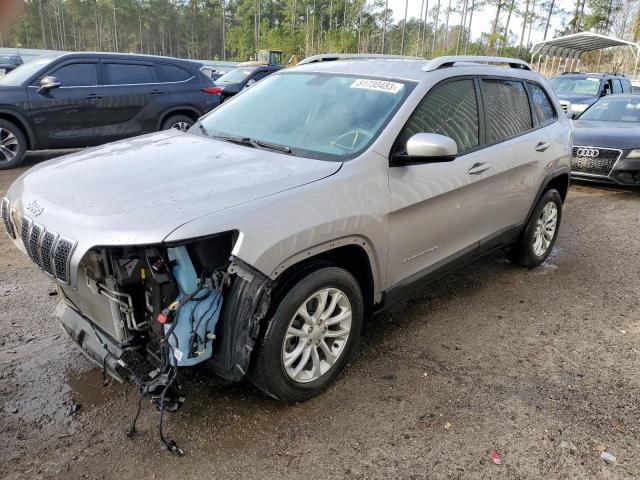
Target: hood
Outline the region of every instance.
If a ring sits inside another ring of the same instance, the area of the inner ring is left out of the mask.
[[[597,121],[584,120],[574,120],[574,145],[593,146],[607,148],[624,149],[622,150],[640,148],[640,124],[625,122]]]
[[[556,94],[559,100],[567,101],[572,104],[590,105],[596,101],[597,101],[599,97],[595,96],[574,95],[568,94]]]
[[[158,243],[176,228],[192,220],[327,177],[339,170],[342,163],[301,158],[274,152],[246,147],[171,130],[105,145],[42,163],[23,174],[10,188],[8,196],[19,213],[30,217],[45,228],[77,241],[79,250],[86,250],[97,245],[118,245]]]

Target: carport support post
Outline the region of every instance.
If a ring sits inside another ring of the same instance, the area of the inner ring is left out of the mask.
[[[544,68],[543,66],[544,74],[545,75],[546,75],[548,59],[549,59],[549,55],[547,54],[545,57]]]

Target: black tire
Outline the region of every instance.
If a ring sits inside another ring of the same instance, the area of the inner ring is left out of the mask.
[[[0,119],[0,147],[5,147],[0,149],[0,170],[14,168],[18,167],[23,162],[27,149],[27,141],[21,129],[11,122],[6,120]],[[10,159],[10,154],[6,151],[13,152],[13,156]]]
[[[562,199],[558,191],[553,188],[544,192],[535,207],[524,231],[518,240],[508,251],[508,256],[511,261],[524,267],[531,268],[537,267],[543,263],[552,251],[557,238],[561,222],[562,214]],[[557,211],[557,220],[555,229],[552,239],[542,254],[536,254],[534,247],[536,227],[546,205],[552,202],[555,204]]]
[[[163,122],[161,126],[161,130],[166,130],[174,128],[179,130],[186,131],[176,127],[179,125],[188,125],[189,128],[196,122],[190,117],[185,115],[179,114],[175,114],[177,115],[172,115],[167,118]]]
[[[318,394],[329,386],[345,366],[360,335],[362,326],[364,309],[362,293],[356,280],[350,273],[343,269],[335,267],[323,267],[311,272],[306,272],[293,283],[288,284],[289,289],[281,299],[256,345],[249,369],[248,378],[257,387],[265,393],[283,402],[295,402],[308,399]],[[344,293],[348,300],[352,311],[350,331],[339,357],[324,374],[314,380],[304,383],[293,380],[286,372],[282,356],[286,333],[290,323],[299,307],[311,296],[324,288],[335,288]]]

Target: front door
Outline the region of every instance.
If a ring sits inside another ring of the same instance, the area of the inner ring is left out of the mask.
[[[458,258],[472,256],[477,248],[485,230],[483,210],[485,206],[486,170],[489,159],[484,149],[479,149],[483,136],[478,105],[479,86],[474,78],[454,78],[437,85],[430,90],[415,110],[397,141],[396,153],[402,153],[409,138],[416,133],[436,133],[453,138],[457,143],[459,154],[453,161],[396,167],[391,167],[389,173],[389,185],[391,201],[387,287],[391,288],[421,277]]]
[[[56,148],[79,147],[94,145],[100,143],[99,130],[102,120],[98,112],[98,104],[103,89],[99,84],[99,74],[97,60],[82,59],[63,63],[54,67],[28,87],[28,97],[39,145],[46,148]],[[55,76],[58,80],[61,87],[53,88],[39,92],[40,80],[45,76]]]

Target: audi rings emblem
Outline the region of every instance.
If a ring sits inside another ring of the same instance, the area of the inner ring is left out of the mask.
[[[580,157],[589,157],[593,158],[598,157],[600,153],[598,149],[590,148],[578,148],[576,154]]]

